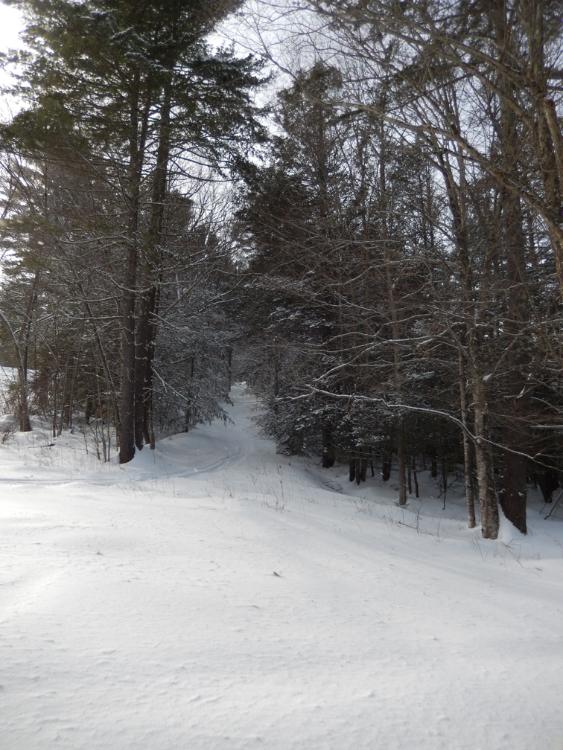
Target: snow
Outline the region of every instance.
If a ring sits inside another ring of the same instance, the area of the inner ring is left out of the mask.
[[[563,524],[558,519],[546,521],[533,509],[529,537],[522,537],[503,519],[499,541],[486,542],[464,527],[462,510],[449,499],[444,512],[427,477],[421,477],[426,499],[397,509],[392,486],[351,487],[340,468],[325,472],[310,461],[276,455],[273,444],[255,434],[253,398],[241,385],[233,390],[232,424],[218,423],[161,441],[155,452],[145,450],[128,466],[98,463],[79,435],[64,435],[53,444],[47,430],[16,436],[0,448],[0,746],[1,750],[88,749],[290,749],[562,750],[563,714],[560,703],[563,684]]]
[[[0,365],[0,390],[3,392],[8,384],[16,381],[17,377],[17,369]]]
[[[13,421],[8,414],[9,409],[6,398],[7,396],[9,387],[17,381],[17,369],[0,365],[0,433]]]

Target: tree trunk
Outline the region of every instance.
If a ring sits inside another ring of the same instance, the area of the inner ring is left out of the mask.
[[[465,363],[463,354],[460,350],[459,355],[459,381],[460,401],[461,419],[464,429],[462,433],[464,464],[464,476],[465,498],[466,502],[468,527],[473,529],[476,525],[475,508],[475,498],[473,488],[472,474],[473,470],[472,445],[468,434],[469,424],[466,385]]]
[[[130,94],[129,108],[129,193],[128,197],[129,205],[126,269],[124,277],[120,309],[121,319],[121,360],[119,418],[119,462],[125,463],[131,460],[135,453],[135,358],[136,354],[135,337],[137,302],[137,288],[139,241],[140,191],[148,115],[148,107],[144,108],[142,119],[139,115],[141,79],[137,71]]]
[[[437,454],[435,449],[433,449],[433,451],[431,455],[431,477],[435,480],[438,476],[438,469]]]
[[[523,335],[523,329],[529,319],[525,250],[526,246],[520,200],[514,191],[504,188],[501,192],[503,242],[507,273],[507,315],[504,324],[504,333],[508,339],[509,348],[506,364],[508,371],[506,386],[512,402],[510,412],[506,415],[502,443],[510,449],[521,451],[526,444],[526,435],[522,395],[526,386],[526,373],[529,357]],[[522,533],[526,533],[527,467],[525,458],[505,450],[503,457],[502,486],[500,500],[505,515]],[[518,179],[518,167],[522,146],[516,116],[509,102],[514,99],[514,84],[508,75],[501,74],[499,78],[500,100],[500,139],[502,166],[505,173]],[[495,0],[490,11],[495,30],[495,39],[499,60],[508,66],[513,54],[512,28],[506,16],[506,5],[504,0]]]
[[[470,373],[474,423],[475,443],[474,457],[483,537],[494,539],[498,537],[498,508],[492,479],[493,475],[489,447],[486,441],[488,437],[487,415],[488,409],[487,396],[480,365],[481,356],[478,340],[476,324],[480,321],[484,304],[477,305],[474,300],[474,273],[471,263],[467,222],[465,164],[463,153],[458,149],[457,160],[461,184],[456,183],[451,166],[443,153],[437,153],[440,167],[445,180],[456,240],[461,281],[463,308],[463,327],[459,344],[460,400],[463,421],[468,419],[468,408],[465,389],[465,372],[464,345],[467,352],[467,363]],[[469,526],[475,525],[475,502],[472,487],[470,448],[464,443],[465,484]],[[464,433],[464,440],[469,437]],[[487,296],[482,288],[481,293]]]
[[[382,464],[382,480],[385,482],[389,481],[391,475],[392,463],[392,458],[389,454],[389,456],[384,457]]]
[[[416,460],[415,456],[413,456],[412,461],[412,469],[414,482],[415,492],[415,496],[418,500],[419,496],[419,489],[418,478],[417,473]]]
[[[322,428],[322,464],[323,468],[331,468],[335,462],[335,450],[332,435],[332,429],[329,425]]]
[[[136,239],[132,237],[130,241],[127,257],[127,267],[125,279],[125,290],[122,297],[121,306],[122,328],[121,353],[122,358],[120,404],[119,413],[120,417],[119,432],[119,463],[126,463],[134,457],[135,451],[135,329],[136,295],[135,289],[137,278],[137,269],[138,263]]]
[[[392,349],[393,363],[393,382],[396,393],[396,397],[399,401],[402,388],[401,361],[401,354],[398,343],[401,335],[395,288],[395,280],[392,273],[392,245],[389,238],[387,215],[388,210],[386,190],[386,144],[385,121],[382,117],[380,132],[380,140],[379,169],[380,183],[379,187],[381,195],[380,204],[385,273],[387,299],[391,318]],[[398,475],[399,483],[399,505],[405,505],[407,501],[406,460],[406,454],[404,434],[403,416],[401,412],[396,420],[397,430]],[[381,103],[382,111],[385,111],[385,95],[383,95]]]
[[[149,228],[145,242],[144,255],[146,259],[145,278],[145,287],[141,299],[141,306],[136,335],[135,386],[135,445],[141,451],[144,442],[154,444],[154,432],[151,428],[152,381],[152,369],[157,330],[156,320],[162,271],[160,244],[164,223],[170,151],[170,128],[172,83],[169,77],[163,89],[160,116],[159,138],[156,163],[153,179]]]
[[[535,147],[542,176],[546,206],[551,220],[547,227],[554,255],[561,296],[563,297],[563,245],[560,234],[555,229],[560,223],[561,197],[562,181],[563,141],[558,122],[554,101],[548,97],[548,75],[545,64],[545,37],[543,16],[545,5],[544,0],[523,0],[520,6],[520,12],[528,43],[529,68],[527,72],[531,79],[535,96]]]
[[[232,346],[228,346],[226,354],[227,358],[227,370],[228,386],[228,390],[226,396],[230,393],[232,387],[233,365],[233,350]]]
[[[406,475],[407,461],[403,421],[401,417],[398,428],[398,464],[399,486],[399,505],[406,505],[407,501],[407,486]]]
[[[505,516],[523,533],[527,534],[526,509],[527,481],[527,461],[524,457],[505,450],[503,460],[502,488],[499,494],[499,501]]]
[[[479,496],[482,536],[487,539],[494,539],[498,537],[499,524],[498,507],[493,482],[493,475],[490,450],[488,445],[487,404],[485,394],[485,388],[480,375],[477,371],[473,379],[474,418],[475,444],[475,459]]]

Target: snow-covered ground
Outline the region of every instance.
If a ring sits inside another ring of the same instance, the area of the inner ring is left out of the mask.
[[[127,467],[99,464],[77,434],[52,442],[47,431],[15,436],[0,448],[0,744],[1,750],[126,750],[270,749],[335,750],[561,750],[563,746],[563,522],[545,520],[533,509],[530,536],[522,539],[505,524],[499,542],[485,542],[466,528],[454,503],[443,511],[429,484],[426,499],[401,511],[392,504],[393,488],[351,488],[338,468],[325,473],[310,462],[277,456],[273,444],[255,434],[252,399],[240,385],[233,391],[232,425],[217,424],[161,441],[156,452],[144,451]]]

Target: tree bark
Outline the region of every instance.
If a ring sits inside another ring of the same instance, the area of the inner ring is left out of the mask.
[[[475,371],[472,384],[474,408],[475,456],[475,460],[480,506],[482,536],[487,539],[494,539],[498,537],[499,524],[498,507],[493,482],[493,474],[490,450],[488,443],[487,404],[485,393],[485,386],[479,373]]]
[[[459,355],[459,381],[460,399],[461,419],[462,423],[466,429],[462,431],[463,450],[464,462],[464,478],[465,496],[467,511],[467,520],[469,529],[476,527],[475,506],[475,500],[473,488],[472,474],[473,470],[472,445],[467,431],[469,428],[469,420],[467,400],[465,364],[463,354],[460,350]]]
[[[146,288],[142,292],[136,338],[135,385],[135,442],[137,449],[141,450],[145,442],[154,444],[154,434],[151,438],[150,415],[151,411],[153,378],[152,373],[153,357],[157,335],[156,316],[158,307],[160,279],[162,275],[160,245],[164,222],[170,150],[170,129],[172,86],[171,76],[168,76],[163,89],[162,96],[156,165],[153,177],[149,228],[144,247],[146,264],[145,273]]]
[[[124,277],[120,309],[121,317],[121,359],[119,418],[119,463],[126,463],[135,456],[135,336],[137,300],[138,244],[140,205],[140,188],[143,159],[143,144],[139,134],[140,74],[136,72],[130,94],[129,131],[128,227],[126,269]]]
[[[387,216],[388,209],[386,191],[386,145],[385,122],[382,118],[380,128],[380,152],[379,157],[380,189],[380,205],[382,234],[387,298],[391,320],[393,368],[393,382],[398,400],[402,389],[401,364],[401,355],[398,342],[400,338],[400,327],[395,290],[395,281],[391,271],[392,251],[389,236]],[[396,437],[397,441],[399,496],[399,505],[405,505],[407,501],[406,452],[403,417],[400,412],[396,421],[397,427]],[[385,111],[385,97],[382,96],[382,111]]]
[[[463,329],[459,343],[460,401],[462,420],[468,420],[468,407],[466,398],[464,346],[467,353],[467,365],[470,375],[475,437],[474,456],[483,537],[494,539],[498,537],[498,507],[492,479],[493,475],[488,439],[488,400],[481,367],[481,355],[477,332],[477,324],[482,316],[483,301],[479,307],[474,298],[474,273],[471,263],[465,199],[465,166],[463,154],[458,150],[457,158],[461,184],[456,183],[449,163],[442,153],[437,154],[441,170],[445,180],[455,236],[460,273],[463,307]],[[471,463],[470,448],[465,442],[469,437],[464,433],[464,454],[466,499],[468,510],[468,526],[475,525],[475,503],[471,475],[468,470]],[[480,293],[485,294],[483,287]]]
[[[553,230],[560,222],[562,179],[563,141],[557,118],[554,101],[548,97],[548,79],[545,64],[544,0],[523,0],[520,6],[520,13],[528,44],[529,68],[528,72],[535,100],[535,146],[543,182],[546,206],[552,220],[547,226],[555,259],[556,271],[559,282],[560,292],[563,298],[563,243],[560,234]]]
[[[520,451],[526,446],[526,432],[524,428],[523,395],[526,385],[526,372],[529,358],[522,330],[529,319],[525,250],[526,246],[520,200],[517,194],[504,188],[500,194],[502,206],[502,230],[507,280],[507,315],[503,325],[510,349],[506,361],[507,372],[506,385],[511,401],[510,414],[506,414],[502,443],[510,449]],[[507,450],[503,456],[502,485],[499,498],[505,515],[522,533],[526,533],[527,475],[527,462],[523,456]],[[499,77],[500,101],[500,138],[502,169],[507,174],[518,179],[518,165],[522,146],[516,115],[510,104],[515,95],[514,84],[509,76],[501,73]],[[511,27],[506,16],[506,5],[504,0],[495,0],[491,7],[490,14],[495,32],[495,41],[500,61],[507,67],[514,53]]]
[[[331,468],[335,462],[335,451],[332,436],[332,429],[329,425],[322,428],[322,464],[323,468]]]

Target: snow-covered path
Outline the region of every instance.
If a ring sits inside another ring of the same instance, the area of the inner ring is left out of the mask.
[[[252,400],[240,386],[234,391],[233,426],[214,425],[163,441],[156,453],[145,451],[128,467],[101,467],[64,448],[0,449],[0,688],[0,749],[5,750],[245,749],[418,750],[561,750],[563,746],[563,633],[563,536],[556,522],[517,549],[477,542],[478,538],[453,521],[432,535],[401,525],[389,506],[368,505],[326,486],[326,480],[302,461],[277,456],[271,443],[258,437],[252,421]]]

